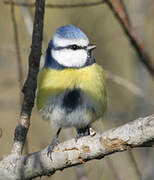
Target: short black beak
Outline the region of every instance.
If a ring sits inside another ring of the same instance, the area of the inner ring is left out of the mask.
[[[87,46],[87,50],[94,50],[96,47],[96,45],[90,44]]]

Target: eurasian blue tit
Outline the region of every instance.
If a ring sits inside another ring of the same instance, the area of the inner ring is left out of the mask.
[[[38,78],[37,105],[38,109],[41,114],[42,118],[50,121],[52,126],[58,128],[58,130],[48,149],[48,154],[52,151],[54,147],[58,142],[58,136],[62,128],[70,127],[74,127],[77,129],[78,137],[86,136],[90,134],[89,128],[92,123],[101,117],[102,117],[106,109],[107,101],[107,96],[104,75],[102,67],[96,64],[94,57],[93,52],[96,46],[91,44],[90,43],[88,38],[85,33],[78,28],[72,25],[67,25],[59,28],[54,34],[52,39],[49,43],[48,47],[46,51],[46,57],[44,66],[39,73]]]

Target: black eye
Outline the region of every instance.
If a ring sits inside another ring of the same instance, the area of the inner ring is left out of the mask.
[[[71,48],[71,49],[76,50],[80,48],[76,45],[72,45]]]

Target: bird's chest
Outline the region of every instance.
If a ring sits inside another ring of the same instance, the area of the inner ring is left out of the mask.
[[[104,85],[102,80],[97,71],[95,65],[90,67],[77,70],[63,70],[65,71],[44,70],[40,73],[39,78],[38,84],[37,101],[37,105],[44,119],[50,119],[57,126],[76,126],[79,124],[87,124],[91,121],[97,119],[102,113],[103,106],[104,102]]]
[[[79,69],[68,69],[61,71],[52,70],[44,69],[40,72],[38,80],[37,104],[39,110],[42,109],[47,102],[50,97],[51,100],[51,98],[64,95],[64,103],[62,104],[66,104],[70,107],[73,103],[75,107],[78,102],[79,104],[81,93],[81,91],[85,93],[87,95],[92,96],[99,99],[101,94],[100,90],[103,89],[103,82],[100,78],[98,74],[97,69],[94,65],[90,67]]]

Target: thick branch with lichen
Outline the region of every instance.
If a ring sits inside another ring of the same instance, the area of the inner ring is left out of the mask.
[[[4,176],[10,177],[10,180],[14,178],[15,179],[29,179],[40,176],[45,175],[50,175],[54,174],[58,170],[62,170],[78,164],[83,164],[87,161],[94,159],[100,159],[104,157],[113,153],[129,150],[130,148],[141,147],[149,147],[153,146],[154,142],[154,115],[152,115],[144,118],[140,118],[134,121],[128,123],[117,128],[111,129],[101,134],[93,134],[89,136],[81,138],[77,141],[74,139],[64,142],[55,147],[51,157],[51,160],[47,155],[47,148],[37,152],[23,156],[10,155],[0,162],[0,177],[6,177]]]

